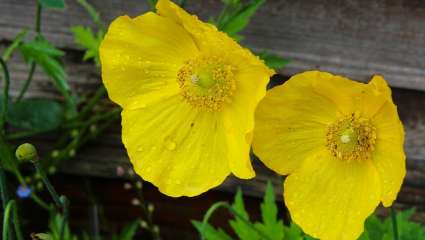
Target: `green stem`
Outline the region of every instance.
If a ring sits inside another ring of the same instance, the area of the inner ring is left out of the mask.
[[[13,218],[14,228],[17,239],[18,240],[24,240],[23,236],[20,222],[18,212],[18,208],[16,204],[13,209]]]
[[[25,138],[29,138],[38,135],[38,134],[47,133],[58,129],[53,129],[51,130],[43,130],[25,131],[17,132],[13,133],[9,133],[6,137],[7,140],[15,140]]]
[[[60,240],[63,240],[64,238],[65,229],[68,218],[69,213],[68,208],[69,204],[67,198],[65,196],[61,196],[60,201],[62,203],[63,213],[63,217],[60,228]]]
[[[2,66],[4,77],[5,82],[4,86],[4,90],[2,102],[2,110],[3,110],[0,121],[0,132],[3,133],[4,133],[4,126],[6,121],[6,117],[8,112],[8,107],[9,91],[10,77],[7,65],[3,59],[1,57],[0,59],[0,65]]]
[[[397,221],[396,212],[393,206],[391,206],[391,215],[393,230],[394,240],[399,240],[399,234]]]
[[[22,88],[21,89],[17,98],[16,101],[17,102],[21,101],[29,86],[33,78],[34,73],[36,68],[36,63],[33,61],[31,64],[29,74],[28,72],[28,76]]]
[[[65,125],[66,128],[72,128],[88,126],[92,124],[96,123],[103,120],[113,118],[118,115],[118,117],[122,109],[117,108],[103,114],[98,114],[94,116],[88,120],[84,121],[76,122]]]
[[[90,113],[90,112],[98,101],[106,94],[106,90],[104,86],[101,86],[96,92],[94,96],[90,99],[82,109],[79,114],[77,120],[80,120],[87,116],[86,115]]]
[[[35,70],[36,70],[36,63],[33,61],[31,64],[30,70],[28,74],[28,76],[20,92],[16,101],[18,102],[22,99],[28,88],[33,78]],[[40,36],[41,32],[41,18],[42,8],[41,4],[37,1],[36,15],[35,28],[36,34],[36,38],[38,38]]]
[[[15,202],[14,200],[10,200],[7,204],[4,212],[3,219],[3,220],[2,239],[5,240],[11,239],[8,237],[11,236],[10,231],[11,233],[11,229],[9,227],[9,222],[11,218],[11,211],[15,204]]]
[[[146,220],[149,231],[151,234],[152,235],[152,239],[157,240],[161,239],[158,232],[154,230],[154,225],[152,217],[152,213],[149,210],[147,206],[148,206],[148,204],[145,200],[142,190],[137,187],[137,179],[133,179],[133,185],[136,190],[136,193],[138,197],[141,202],[141,205],[140,205],[144,215],[145,215],[145,220]]]
[[[37,171],[40,175],[47,189],[55,203],[58,208],[62,208],[62,204],[60,200],[59,196],[50,182],[47,177],[39,163],[37,159],[36,161],[33,161],[33,163]]]
[[[52,210],[51,209],[49,205],[40,198],[37,195],[33,190],[31,196],[31,197],[39,206],[48,211]],[[26,186],[25,180],[24,179],[22,175],[18,169],[16,169],[15,174],[18,180],[21,185]]]
[[[261,231],[256,228],[251,222],[246,219],[232,208],[233,207],[226,202],[218,202],[214,204],[213,204],[206,213],[203,220],[203,224],[201,230],[201,239],[204,239],[204,231],[205,227],[212,215],[217,209],[221,208],[225,208],[230,212],[237,218],[238,218],[243,222],[250,228],[257,232],[263,239],[266,239],[271,240],[271,238],[266,235]]]
[[[5,172],[2,166],[0,166],[0,191],[2,203],[2,208],[5,209],[6,207],[7,202],[9,201],[9,197],[7,193],[7,187],[6,183]]]
[[[35,30],[37,34],[40,34],[41,32],[41,18],[42,8],[41,4],[37,1],[36,17],[35,26]]]

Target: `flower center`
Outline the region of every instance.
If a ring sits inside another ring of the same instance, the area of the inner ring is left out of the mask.
[[[353,114],[344,117],[329,125],[327,133],[327,146],[330,151],[336,158],[347,161],[358,160],[362,160],[370,158],[371,153],[373,152],[376,140],[376,133],[375,128],[370,121],[370,120],[360,117],[353,113]]]
[[[208,111],[217,111],[221,110],[224,104],[231,101],[231,97],[236,87],[234,79],[234,68],[232,65],[228,64],[221,58],[217,56],[201,56],[187,61],[183,67],[178,71],[177,80],[180,87],[183,98],[194,107]]]

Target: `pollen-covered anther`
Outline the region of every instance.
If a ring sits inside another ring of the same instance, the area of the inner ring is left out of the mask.
[[[327,136],[327,147],[333,156],[339,159],[347,161],[357,160],[358,161],[370,158],[375,146],[376,138],[376,130],[370,120],[361,117],[354,113],[352,114],[341,118],[328,127]]]
[[[234,79],[234,67],[226,62],[220,56],[201,56],[194,59],[187,61],[183,67],[178,71],[177,80],[181,90],[181,94],[188,103],[197,108],[208,111],[220,111],[226,102],[230,102],[236,87]]]

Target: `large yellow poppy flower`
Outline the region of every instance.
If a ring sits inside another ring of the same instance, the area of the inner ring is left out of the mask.
[[[122,107],[122,139],[135,170],[141,177],[157,186],[161,192],[170,196],[193,196],[198,195],[222,183],[230,173],[244,179],[251,178],[255,175],[250,162],[249,154],[254,122],[254,112],[258,103],[264,96],[269,78],[274,72],[248,50],[241,47],[233,40],[210,24],[203,23],[168,0],[159,0],[156,7],[157,13],[152,12],[133,18],[122,16],[113,21],[100,47],[100,54],[102,69],[102,77],[110,98]]]
[[[323,72],[311,71],[295,75],[284,84],[269,91],[265,98],[260,102],[256,114],[256,127],[254,133],[253,150],[267,166],[283,175],[289,174],[284,185],[284,198],[294,222],[301,226],[306,233],[323,240],[355,240],[363,231],[364,221],[375,209],[382,200],[383,206],[390,206],[395,199],[405,175],[404,132],[402,124],[399,119],[396,107],[391,98],[391,91],[382,76],[374,76],[368,84],[361,83]]]

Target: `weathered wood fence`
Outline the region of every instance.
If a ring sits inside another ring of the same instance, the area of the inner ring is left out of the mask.
[[[393,88],[393,94],[406,130],[406,143],[405,147],[408,158],[408,173],[398,201],[401,206],[416,207],[419,212],[416,218],[425,220],[425,1],[417,0],[378,0],[374,1],[362,0],[268,0],[255,17],[245,32],[246,39],[242,43],[256,50],[268,49],[291,60],[290,64],[279,73],[286,76],[309,69],[319,69],[329,71],[367,82],[373,73],[383,74]],[[94,25],[86,13],[74,0],[68,0],[66,11],[48,10],[42,14],[42,31],[52,43],[66,51],[65,65],[71,87],[80,93],[89,91],[101,83],[96,67],[80,61],[81,51],[73,41],[70,27],[76,25]],[[113,177],[117,164],[129,164],[120,140],[119,125],[77,155],[75,160],[69,161],[62,167],[62,171],[69,173],[106,177]],[[22,28],[33,28],[35,15],[35,0],[0,0],[0,50],[17,35]],[[106,24],[117,16],[125,14],[135,16],[148,10],[149,6],[144,0],[90,0],[99,11]],[[243,186],[247,194],[254,196],[262,195],[262,187],[266,179],[272,179],[276,186],[277,192],[281,192],[281,178],[265,168],[259,161],[255,161],[257,176],[253,181],[242,181],[231,177],[214,191],[234,191],[237,186]],[[27,97],[58,97],[57,93],[43,74],[37,72]],[[11,93],[16,94],[26,77],[28,69],[20,56],[12,58],[10,66],[12,78]],[[205,17],[218,12],[220,8],[219,0],[191,0],[188,5],[191,11]]]

